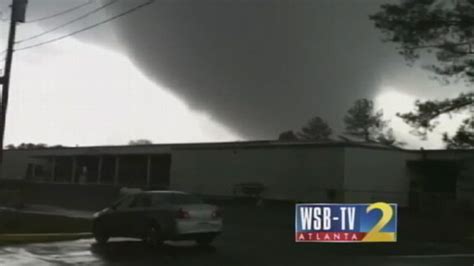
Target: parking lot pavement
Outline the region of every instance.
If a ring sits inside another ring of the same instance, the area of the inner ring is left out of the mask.
[[[291,208],[286,209],[282,208],[261,210],[257,208],[226,206],[224,210],[224,233],[216,239],[211,247],[200,247],[191,242],[178,243],[169,243],[158,249],[150,249],[138,240],[116,239],[104,246],[96,245],[92,239],[62,242],[8,246],[0,248],[0,265],[93,265],[204,265],[208,266],[259,265],[451,265],[474,265],[474,255],[470,254],[474,249],[470,243],[458,242],[410,242],[405,240],[397,243],[345,244],[304,243],[295,243],[293,237],[293,212]]]
[[[137,241],[122,239],[113,241],[104,246],[97,246],[92,239],[82,240],[6,247],[0,248],[0,265],[32,265],[36,266],[51,265],[132,265],[136,266],[143,265],[204,265],[208,266],[221,265],[303,265],[416,265],[472,265],[474,261],[474,255],[464,254],[439,255],[383,256],[354,255],[350,256],[331,254],[326,254],[318,252],[307,253],[302,256],[296,256],[290,252],[274,251],[263,246],[258,247],[254,244],[228,243],[217,240],[213,247],[200,247],[190,243],[172,243],[158,249],[152,249]]]

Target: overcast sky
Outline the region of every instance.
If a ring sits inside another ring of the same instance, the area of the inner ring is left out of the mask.
[[[391,45],[382,43],[368,16],[379,8],[380,0],[199,0],[157,0],[155,3],[125,17],[82,34],[47,45],[15,53],[6,138],[6,143],[37,142],[68,145],[97,145],[126,144],[130,139],[146,138],[156,143],[236,140],[275,139],[281,131],[298,129],[315,114],[326,118],[337,132],[342,132],[342,117],[354,100],[364,97],[374,99],[391,123],[397,136],[414,147],[441,148],[439,132],[453,131],[460,117],[442,119],[445,126],[424,142],[411,135],[410,128],[393,115],[397,112],[409,111],[416,98],[444,98],[469,89],[460,83],[443,87],[418,66],[409,68]],[[19,43],[18,48],[41,42],[82,28],[136,6],[147,0],[120,0],[105,9],[69,26],[36,39]],[[94,2],[66,15],[43,21],[19,25],[17,41],[34,35],[82,15],[109,1]],[[33,20],[82,4],[88,0],[30,0],[27,19]],[[2,51],[6,42],[8,23],[0,22],[0,46]],[[7,18],[9,0],[0,0],[2,18]]]

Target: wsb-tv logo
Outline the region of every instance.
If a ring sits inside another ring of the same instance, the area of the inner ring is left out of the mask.
[[[366,204],[296,204],[295,223],[295,242],[397,242],[397,204],[378,202],[379,203]]]

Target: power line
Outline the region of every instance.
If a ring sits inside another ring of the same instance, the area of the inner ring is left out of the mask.
[[[140,9],[153,3],[154,3],[155,0],[150,0],[142,4],[136,6],[124,12],[118,14],[107,19],[94,24],[79,30],[71,32],[71,33],[54,38],[44,42],[38,43],[33,45],[25,46],[14,50],[16,51],[20,51],[29,49],[34,48],[45,45],[58,41],[86,31],[107,23],[111,21],[119,18],[123,16],[127,15]]]
[[[35,39],[50,33],[57,30],[65,27],[83,19],[98,12],[99,11],[119,1],[120,0],[112,0],[107,3],[83,15],[76,18],[65,23],[52,28],[35,35],[16,41],[17,44],[27,41]]]
[[[72,12],[81,8],[94,2],[92,1],[94,0],[89,0],[89,1],[73,7],[51,15],[43,17],[30,20],[29,20],[24,23],[33,23],[50,19]]]

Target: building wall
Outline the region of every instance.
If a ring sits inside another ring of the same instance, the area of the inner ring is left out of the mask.
[[[423,153],[425,159],[438,160],[463,160],[463,159],[472,157],[474,154],[474,150],[436,150],[434,151],[428,151],[420,152],[420,159],[423,158]]]
[[[38,161],[31,156],[35,156],[35,151],[27,150],[17,150],[13,151],[4,151],[4,160],[2,164],[1,171],[0,170],[1,175],[0,178],[20,180],[25,178],[27,170],[28,164]]]
[[[408,206],[410,181],[410,174],[405,161],[412,159],[416,159],[421,156],[416,153],[397,150],[368,149],[353,147],[345,147],[344,186],[344,198],[346,202],[370,202],[383,201],[397,203],[401,206]]]
[[[461,204],[466,204],[469,209],[474,209],[474,155],[464,157],[463,165],[462,169],[457,181],[457,199],[460,200]]]
[[[245,182],[261,182],[267,187],[263,195],[266,198],[305,201],[328,201],[328,189],[341,189],[343,181],[343,147],[310,148],[300,147],[280,147],[276,148],[226,149],[204,149],[174,150],[171,168],[171,189],[190,191],[195,193],[224,196],[232,196],[234,185]]]
[[[409,198],[410,179],[413,174],[407,167],[406,162],[410,160],[422,160],[423,154],[417,151],[409,151],[343,146],[282,145],[278,143],[274,145],[246,146],[236,143],[236,144],[221,146],[217,145],[165,146],[145,146],[105,147],[6,151],[1,178],[6,179],[23,179],[26,174],[28,163],[40,163],[34,156],[94,156],[100,153],[109,156],[136,154],[171,154],[170,184],[172,189],[176,189],[211,195],[232,196],[235,185],[247,182],[259,182],[266,186],[263,196],[267,198],[301,201],[328,202],[334,201],[363,202],[385,201],[396,202],[403,206],[407,206]],[[458,198],[469,200],[473,206],[472,192],[474,187],[473,151],[425,151],[426,159],[458,160],[471,157],[462,181],[458,183]]]

